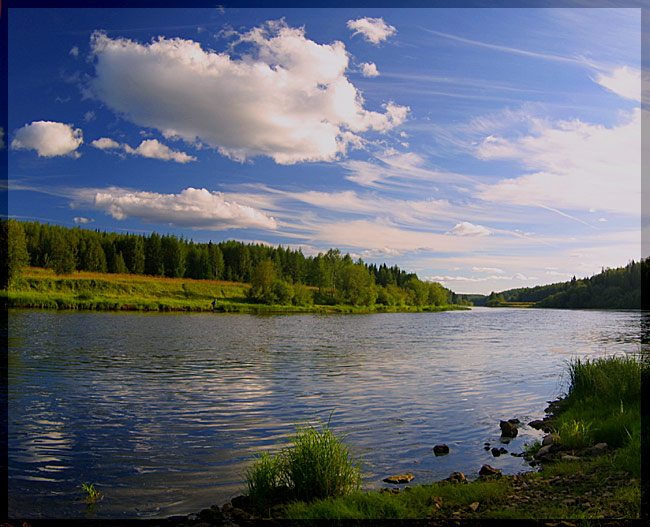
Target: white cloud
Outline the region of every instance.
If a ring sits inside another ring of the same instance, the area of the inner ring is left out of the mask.
[[[448,233],[458,236],[486,236],[491,234],[491,231],[485,227],[481,225],[477,225],[467,222],[460,222],[454,226],[454,228]]]
[[[84,119],[86,122],[90,122],[95,120],[96,119],[96,115],[94,111],[87,111],[84,115]]]
[[[126,151],[132,154],[154,159],[166,160],[172,160],[179,163],[187,163],[192,161],[196,161],[197,158],[189,155],[183,152],[173,150],[155,139],[143,140],[140,145],[134,150],[127,146]]]
[[[433,168],[429,168],[430,164],[425,158],[413,152],[404,153],[394,152],[389,152],[380,156],[376,156],[379,163],[355,160],[346,161],[340,164],[350,173],[345,178],[362,186],[378,188],[390,186],[407,186],[412,189],[415,181],[425,182],[429,187],[432,182],[450,182],[457,183],[461,181],[473,181],[469,177],[459,174],[437,170]]]
[[[89,223],[94,222],[94,220],[83,217],[74,217],[73,220],[75,224],[85,224]]]
[[[122,148],[122,145],[110,138],[103,137],[92,141],[90,144],[96,148],[104,150],[109,149],[115,149]]]
[[[476,152],[477,157],[485,160],[504,159],[517,161],[530,172],[515,178],[504,179],[493,185],[479,185],[477,197],[487,201],[533,206],[538,205],[547,207],[589,211],[596,210],[638,215],[640,211],[641,171],[641,112],[638,108],[633,113],[623,116],[621,125],[608,127],[586,123],[579,120],[551,123],[534,119],[531,134],[512,139],[489,136],[480,144]]]
[[[282,21],[268,23],[241,35],[237,43],[252,46],[251,53],[237,60],[228,54],[202,50],[199,43],[189,40],[160,38],[145,45],[124,38],[113,39],[98,31],[91,37],[91,48],[96,60],[95,76],[89,83],[87,93],[138,125],[156,128],[166,137],[177,137],[194,144],[199,141],[217,149],[224,155],[239,161],[255,156],[269,156],[281,165],[306,161],[332,161],[363,142],[360,133],[372,130],[383,133],[405,122],[408,108],[389,102],[383,106],[383,112],[365,110],[362,95],[345,77],[350,59],[343,43],[319,44],[306,38],[303,28],[291,28]]]
[[[91,142],[92,146],[104,150],[109,150],[120,149],[132,155],[138,155],[144,157],[163,160],[165,161],[172,160],[179,163],[185,163],[194,161],[198,158],[189,155],[183,152],[173,150],[155,139],[143,140],[139,146],[134,149],[127,144],[121,144],[109,138],[103,137]]]
[[[73,129],[73,125],[56,122],[46,121],[36,121],[22,127],[16,131],[15,136],[11,144],[11,149],[32,149],[38,152],[39,157],[50,157],[61,156],[70,154],[74,157],[79,157],[79,154],[75,151],[83,142],[82,129]]]
[[[377,69],[376,65],[373,63],[362,63],[360,66],[362,75],[365,77],[371,78],[379,76],[379,72]]]
[[[361,258],[390,257],[402,256],[402,252],[398,250],[392,248],[386,247],[375,249],[369,250],[365,250],[361,252]]]
[[[613,70],[605,72],[598,72],[594,81],[605,88],[622,97],[636,101],[641,103],[641,70],[627,66],[623,66]]]
[[[78,57],[79,53],[79,48],[76,46],[75,46],[70,49],[69,54],[75,57],[75,58]]]
[[[162,194],[153,192],[135,191],[114,187],[104,189],[85,189],[76,191],[76,206],[88,205],[101,210],[118,220],[129,218],[139,219],[146,223],[158,223],[193,229],[224,230],[236,228],[248,228],[277,229],[277,224],[274,218],[261,211],[249,206],[243,205],[228,199],[222,193],[189,187],[176,194]]]
[[[353,31],[353,35],[360,34],[364,37],[365,40],[374,44],[378,44],[396,33],[396,27],[386,24],[382,18],[375,18],[365,17],[365,18],[347,21],[347,27]]]
[[[489,267],[472,267],[472,271],[477,272],[486,273],[499,274],[503,274],[505,271],[499,268]]]

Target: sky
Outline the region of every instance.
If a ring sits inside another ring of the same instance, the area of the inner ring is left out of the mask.
[[[111,232],[174,234],[198,242],[234,240],[300,249],[308,257],[335,247],[367,263],[394,265],[460,293],[483,293],[564,281],[640,260],[641,248],[641,10],[637,8],[378,9],[366,8],[255,9],[218,7],[195,9],[8,9],[8,115],[0,146],[7,154],[8,216],[18,219]]]

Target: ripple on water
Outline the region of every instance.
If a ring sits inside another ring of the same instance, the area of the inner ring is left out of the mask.
[[[70,518],[83,516],[85,505],[77,487],[81,481],[93,481],[108,497],[97,507],[97,517],[162,517],[193,512],[226,501],[243,490],[243,472],[260,451],[275,453],[289,442],[298,423],[330,423],[336,432],[344,434],[352,452],[364,459],[364,488],[380,488],[386,475],[412,471],[418,483],[441,479],[457,469],[473,477],[484,462],[513,473],[527,468],[521,459],[508,456],[493,457],[482,448],[485,441],[500,444],[499,420],[516,417],[525,422],[542,416],[546,403],[562,390],[561,374],[569,356],[607,352],[637,352],[639,345],[639,313],[477,309],[470,312],[336,316],[307,315],[268,317],[188,314],[70,313],[11,310],[9,314],[9,515]],[[518,436],[505,447],[511,452],[523,450],[523,445],[541,434],[523,425]],[[450,455],[437,457],[431,449],[440,442],[451,446]]]

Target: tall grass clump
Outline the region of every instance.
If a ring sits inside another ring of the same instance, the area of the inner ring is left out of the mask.
[[[293,439],[293,447],[284,450],[284,468],[288,480],[296,498],[307,501],[321,498],[341,496],[359,488],[361,480],[359,463],[353,462],[348,448],[340,437],[336,436],[331,429],[329,423],[319,430],[312,426],[300,427]]]
[[[624,448],[620,457],[629,460],[624,464],[634,472],[638,472],[636,450],[640,446],[641,432],[641,397],[642,375],[647,375],[648,363],[641,357],[626,355],[587,360],[576,359],[568,364],[570,384],[555,425],[560,444],[573,449],[584,448],[599,442],[605,442],[612,448]]]
[[[353,460],[349,450],[342,439],[331,430],[329,422],[319,429],[311,425],[298,427],[295,436],[291,438],[290,446],[283,448],[274,458],[265,453],[259,456],[251,468],[246,471],[246,480],[248,495],[252,505],[259,510],[267,508],[275,498],[289,496],[293,499],[305,501],[344,496],[360,488],[361,478],[360,462]]]

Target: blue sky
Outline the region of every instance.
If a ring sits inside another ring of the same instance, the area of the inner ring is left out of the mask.
[[[641,257],[641,9],[241,9],[8,9],[9,44],[8,121],[2,140],[8,156],[8,210],[10,217],[109,231],[176,233],[200,242],[234,239],[300,248],[307,256],[335,247],[367,262],[394,264],[459,292],[486,293],[591,275]]]

